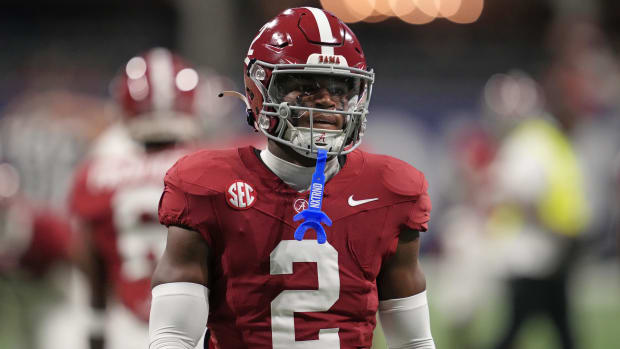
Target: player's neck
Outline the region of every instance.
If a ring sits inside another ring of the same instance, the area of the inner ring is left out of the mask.
[[[316,160],[304,156],[300,154],[290,147],[284,145],[269,139],[267,146],[269,152],[279,158],[290,163],[300,166],[307,167],[315,167],[316,163]]]
[[[314,166],[311,167],[299,165],[277,156],[271,152],[271,148],[269,147],[266,149],[261,151],[260,158],[267,167],[284,182],[293,188],[298,191],[304,191],[308,189],[311,183],[313,172],[314,174]],[[331,179],[340,169],[340,165],[335,157],[327,161],[325,169],[325,174],[326,180]]]

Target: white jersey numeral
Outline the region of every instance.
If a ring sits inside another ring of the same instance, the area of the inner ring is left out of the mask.
[[[157,261],[161,256],[165,248],[166,236],[166,229],[157,222],[157,206],[162,190],[160,185],[143,186],[123,188],[116,192],[112,201],[113,217],[117,233],[118,250],[122,259],[121,272],[126,279],[132,281],[150,277]],[[154,261],[150,256],[155,257]]]
[[[319,340],[295,341],[294,312],[322,312],[327,311],[335,304],[339,297],[340,289],[338,258],[338,251],[327,242],[319,245],[315,240],[282,240],[270,255],[270,275],[293,274],[293,262],[317,262],[318,290],[286,290],[281,292],[271,303],[272,344],[275,349],[293,348],[298,349],[325,348],[340,348],[340,342],[337,328],[319,329]]]

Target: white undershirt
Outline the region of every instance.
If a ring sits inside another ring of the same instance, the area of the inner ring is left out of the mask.
[[[306,190],[310,187],[315,167],[306,167],[294,164],[284,160],[276,156],[267,149],[261,150],[260,155],[262,160],[268,168],[288,185],[296,190],[301,192]],[[337,157],[333,157],[331,160],[327,161],[325,168],[325,177],[327,182],[341,169]]]

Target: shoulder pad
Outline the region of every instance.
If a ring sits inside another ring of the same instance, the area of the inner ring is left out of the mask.
[[[237,177],[243,165],[238,155],[238,149],[227,149],[223,150],[204,150],[198,151],[183,157],[176,162],[168,171],[165,178],[166,185],[174,185],[188,194],[201,195],[211,195],[224,192],[231,181]]]
[[[423,173],[411,165],[401,160],[385,155],[379,155],[366,153],[367,157],[367,165],[373,168],[378,172],[382,182],[386,189],[396,194],[406,196],[417,196],[426,192],[427,188],[427,183]]]

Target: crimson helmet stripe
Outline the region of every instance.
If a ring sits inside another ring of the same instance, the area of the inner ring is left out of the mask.
[[[319,31],[321,42],[332,42],[335,40],[333,36],[331,27],[328,19],[324,11],[316,8],[310,7],[304,7],[312,13],[315,20],[317,24]],[[321,55],[334,56],[334,48],[331,46],[321,45]]]
[[[155,110],[167,110],[172,109],[174,102],[175,94],[174,67],[172,54],[166,49],[158,48],[149,52],[147,60],[149,64],[149,69],[148,71],[152,89],[151,99]]]

